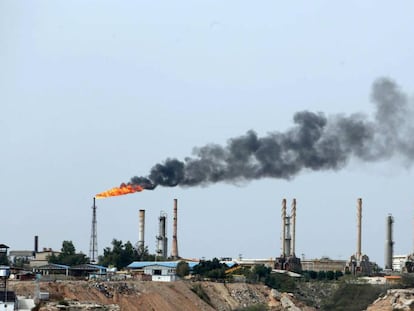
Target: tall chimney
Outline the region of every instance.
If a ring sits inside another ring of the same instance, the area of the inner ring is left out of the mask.
[[[393,244],[394,244],[392,236],[392,229],[394,220],[391,214],[389,214],[386,219],[386,230],[385,251],[385,269],[391,269],[392,271],[393,265],[392,267],[393,251]]]
[[[166,227],[166,220],[167,216],[165,212],[161,212],[159,219],[159,235],[156,237],[158,242],[157,250],[158,256],[160,256],[164,258],[167,258],[167,246]]]
[[[35,254],[38,253],[38,236],[36,236],[38,235],[34,236],[34,252]]]
[[[361,226],[362,214],[362,199],[360,198],[358,198],[357,203],[357,245],[356,258],[359,262],[362,258],[361,245],[361,240],[362,230]]]
[[[292,204],[291,214],[292,224],[292,238],[290,255],[293,256],[295,256],[295,235],[296,217],[296,199],[293,199]]]
[[[144,209],[140,209],[139,212],[139,231],[138,244],[138,248],[141,252],[144,249],[145,245],[145,211]]]
[[[282,216],[281,214],[282,222],[282,236],[281,240],[282,244],[282,255],[284,256],[286,255],[285,242],[286,235],[285,235],[286,217],[286,199],[283,199],[282,202]]]
[[[173,214],[173,229],[172,244],[172,248],[171,255],[173,259],[177,259],[179,258],[178,251],[177,231],[177,215],[178,217],[177,208],[177,199],[174,199]]]

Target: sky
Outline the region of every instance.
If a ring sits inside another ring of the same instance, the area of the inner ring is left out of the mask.
[[[234,138],[243,136],[252,129],[258,137],[291,132],[295,127],[294,117],[297,112],[308,111],[331,120],[340,115],[350,120],[356,112],[369,121],[375,120],[376,110],[372,95],[375,82],[389,80],[409,106],[414,106],[412,75],[414,49],[413,36],[414,3],[410,1],[349,1],[342,3],[329,1],[261,2],[235,1],[5,1],[0,1],[0,203],[3,219],[0,229],[1,242],[16,250],[33,249],[34,235],[39,236],[39,246],[59,250],[64,240],[71,240],[77,250],[89,255],[93,198],[96,194],[129,181],[134,176],[148,176],[155,165],[169,159],[197,158],[197,148],[214,144],[225,147]],[[413,159],[408,152],[402,154],[393,142],[391,133],[403,137],[410,147],[414,131],[391,132],[384,146],[392,150],[387,156],[368,159],[351,152],[339,166],[316,169],[303,168],[288,178],[263,176],[204,183],[196,186],[159,187],[133,194],[97,200],[97,230],[99,255],[115,239],[136,243],[138,238],[138,211],[146,209],[145,243],[154,254],[160,212],[167,213],[169,246],[171,250],[173,198],[178,198],[178,254],[185,258],[241,257],[246,258],[269,258],[281,254],[281,201],[286,197],[289,209],[293,198],[297,199],[296,254],[307,259],[325,256],[335,259],[348,259],[356,250],[356,202],[362,197],[362,252],[382,266],[384,262],[385,220],[390,212],[394,218],[394,254],[413,253],[414,225]],[[405,121],[408,125],[411,118],[408,113]]]

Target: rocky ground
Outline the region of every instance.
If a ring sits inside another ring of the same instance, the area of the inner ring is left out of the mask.
[[[377,299],[372,305],[367,308],[367,311],[403,311],[414,310],[414,289],[389,289],[385,295]]]
[[[277,311],[287,310],[296,311],[302,310],[311,311],[316,309],[306,307],[303,303],[298,302],[293,296],[286,293],[280,293],[263,285],[255,284],[180,281],[169,283],[136,281],[114,282],[63,281],[65,282],[40,282],[40,291],[49,292],[50,301],[43,304],[39,310],[43,311],[68,310],[105,310],[112,311],[125,310],[132,311],[136,310],[169,311],[210,311],[217,310],[222,311],[239,310],[251,306],[268,306],[268,310]],[[36,286],[34,282],[16,282],[9,283],[10,289],[15,291],[17,295],[32,297]]]
[[[53,311],[64,310],[71,311],[86,310],[119,311],[125,310],[130,311],[138,310],[153,311],[221,311],[242,310],[248,307],[256,306],[256,310],[283,311],[314,311],[321,308],[322,300],[331,296],[338,286],[334,284],[312,283],[302,283],[294,294],[282,293],[259,284],[206,282],[180,281],[168,283],[144,281],[103,282],[79,281],[63,281],[59,282],[39,282],[40,291],[49,293],[50,300],[40,306],[39,311]],[[403,311],[414,310],[414,289],[390,289],[368,307],[365,311]],[[14,290],[18,296],[33,297],[37,285],[31,281],[11,281],[8,286],[10,290]],[[350,304],[346,310],[353,310]],[[313,308],[306,305],[312,305],[317,308]]]

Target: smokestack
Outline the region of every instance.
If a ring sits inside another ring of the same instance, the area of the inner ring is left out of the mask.
[[[34,236],[34,252],[35,254],[38,253],[38,236],[36,236],[38,235]]]
[[[177,199],[174,199],[173,216],[173,226],[172,247],[171,256],[173,259],[177,259],[179,258],[178,251],[177,231],[177,215],[178,217],[177,208]]]
[[[362,214],[362,199],[360,198],[358,198],[357,203],[357,245],[356,258],[359,262],[362,259],[361,244],[362,226],[361,228]]]
[[[145,211],[146,210],[143,209],[139,210],[139,231],[138,244],[138,248],[139,250],[143,250],[145,246]]]
[[[292,239],[291,250],[290,254],[291,256],[295,256],[295,235],[296,217],[296,199],[293,199],[292,204],[291,216],[292,222]]]
[[[164,258],[167,258],[167,246],[166,227],[166,214],[162,211],[159,218],[159,235],[157,236],[158,244],[157,251],[158,255]]]
[[[283,199],[282,202],[282,216],[281,214],[282,222],[282,255],[284,256],[286,255],[285,242],[285,238],[286,238],[285,234],[286,216],[286,199]]]
[[[393,265],[392,267],[393,249],[393,244],[394,244],[392,236],[392,229],[394,220],[391,214],[389,214],[386,219],[386,230],[385,251],[385,269],[391,269],[392,271]]]

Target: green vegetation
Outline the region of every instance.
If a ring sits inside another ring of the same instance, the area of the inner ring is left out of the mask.
[[[148,247],[146,246],[138,246],[136,249],[134,259],[134,261],[155,261],[156,259],[160,261],[164,260],[163,259],[153,254],[149,254]],[[129,243],[129,242],[130,241],[126,242]]]
[[[374,285],[364,284],[355,284],[347,283],[343,282],[330,298],[323,302],[321,306],[322,310],[330,311],[331,310],[344,311],[365,310],[380,294],[384,292],[384,287]]]
[[[54,254],[48,257],[48,262],[51,263],[67,265],[69,266],[83,264],[88,262],[89,260],[86,256],[85,254],[79,253],[77,255],[76,250],[74,244],[70,241],[63,241],[62,244],[61,253],[57,256]]]
[[[188,275],[189,275],[190,269],[188,263],[184,261],[180,261],[177,265],[176,269],[176,273],[178,276],[182,278]]]
[[[105,266],[112,266],[118,268],[116,269],[121,269],[125,267],[135,260],[136,260],[137,256],[137,252],[129,240],[125,244],[120,240],[113,239],[112,244],[112,248],[108,247],[104,248],[104,254],[101,256],[99,256],[99,264]]]
[[[303,278],[304,276],[305,281],[313,280],[317,280],[322,281],[326,280],[330,281],[337,280],[344,275],[341,271],[321,271],[317,272],[312,270],[307,270],[302,272]]]
[[[228,266],[219,262],[218,258],[214,258],[214,259],[210,261],[210,260],[205,261],[205,260],[200,261],[200,263],[193,268],[193,274],[203,278],[207,278],[217,280],[224,280],[226,276],[225,274],[225,270],[228,269]]]
[[[399,284],[399,287],[402,288],[414,288],[414,276],[411,272],[410,274],[403,274],[402,277],[401,284]]]
[[[267,276],[264,283],[268,286],[281,292],[293,292],[296,288],[296,283],[295,279],[285,274],[274,273]]]
[[[165,259],[156,256],[148,253],[148,247],[141,247],[135,248],[129,240],[124,244],[121,240],[113,239],[112,244],[112,248],[107,246],[104,250],[104,254],[100,256],[98,261],[100,265],[107,266],[112,266],[118,269],[124,268],[128,265],[134,261],[153,261],[157,260],[161,261]]]

